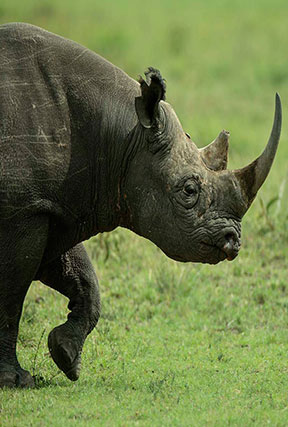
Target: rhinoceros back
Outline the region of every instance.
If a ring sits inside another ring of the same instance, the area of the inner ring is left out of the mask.
[[[28,24],[17,23],[0,26],[0,192],[0,208],[1,218],[10,217],[26,209],[51,206],[68,217],[76,219],[91,209],[91,203],[94,199],[96,170],[98,151],[97,145],[103,135],[104,112],[108,116],[112,104],[117,104],[117,99],[128,99],[127,90],[134,93],[138,85],[122,71],[91,51],[76,43]],[[114,121],[111,113],[110,125]]]

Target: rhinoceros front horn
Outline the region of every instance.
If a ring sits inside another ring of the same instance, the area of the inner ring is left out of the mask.
[[[232,171],[232,172],[240,183],[242,190],[247,202],[247,210],[255,198],[258,191],[264,182],[271,168],[277,149],[281,131],[282,113],[280,96],[276,92],[274,121],[269,140],[266,147],[260,156],[250,164],[244,168]]]

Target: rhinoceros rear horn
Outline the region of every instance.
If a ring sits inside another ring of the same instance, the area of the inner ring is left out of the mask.
[[[139,79],[141,90],[141,95],[135,99],[135,106],[137,115],[139,120],[143,127],[147,128],[151,128],[156,121],[159,115],[159,103],[161,100],[165,100],[166,85],[159,71],[151,67],[150,66],[146,72],[145,71],[146,81],[141,77]]]
[[[248,209],[261,186],[264,182],[271,168],[277,149],[281,131],[282,114],[281,109],[281,101],[279,95],[276,93],[274,122],[269,140],[266,147],[262,153],[257,159],[247,166],[241,169],[232,171],[240,183],[244,195],[245,195],[247,203],[247,209]]]
[[[201,148],[199,151],[204,162],[208,168],[217,171],[223,170],[227,168],[228,155],[229,139],[229,132],[223,129],[215,140],[205,147]]]

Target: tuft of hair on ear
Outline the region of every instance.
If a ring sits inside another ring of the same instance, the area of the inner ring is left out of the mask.
[[[146,78],[146,82],[140,75],[139,80],[139,82],[141,86],[142,92],[146,93],[145,92],[145,89],[148,85],[152,89],[154,86],[158,88],[158,92],[160,87],[162,89],[161,90],[158,96],[159,96],[159,101],[164,100],[165,102],[166,96],[166,84],[159,70],[152,67],[148,67],[147,71],[144,72]]]

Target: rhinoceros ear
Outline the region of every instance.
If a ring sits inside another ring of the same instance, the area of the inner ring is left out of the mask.
[[[228,155],[229,139],[229,132],[225,130],[222,130],[216,139],[207,146],[199,150],[202,158],[207,167],[210,169],[217,171],[223,170],[227,168]]]
[[[140,76],[139,82],[141,87],[141,96],[135,99],[135,106],[137,115],[139,120],[143,127],[147,128],[151,128],[154,123],[156,123],[157,119],[159,116],[159,103],[161,100],[165,100],[166,85],[159,71],[151,67],[150,66],[146,72],[145,71],[146,81]]]

